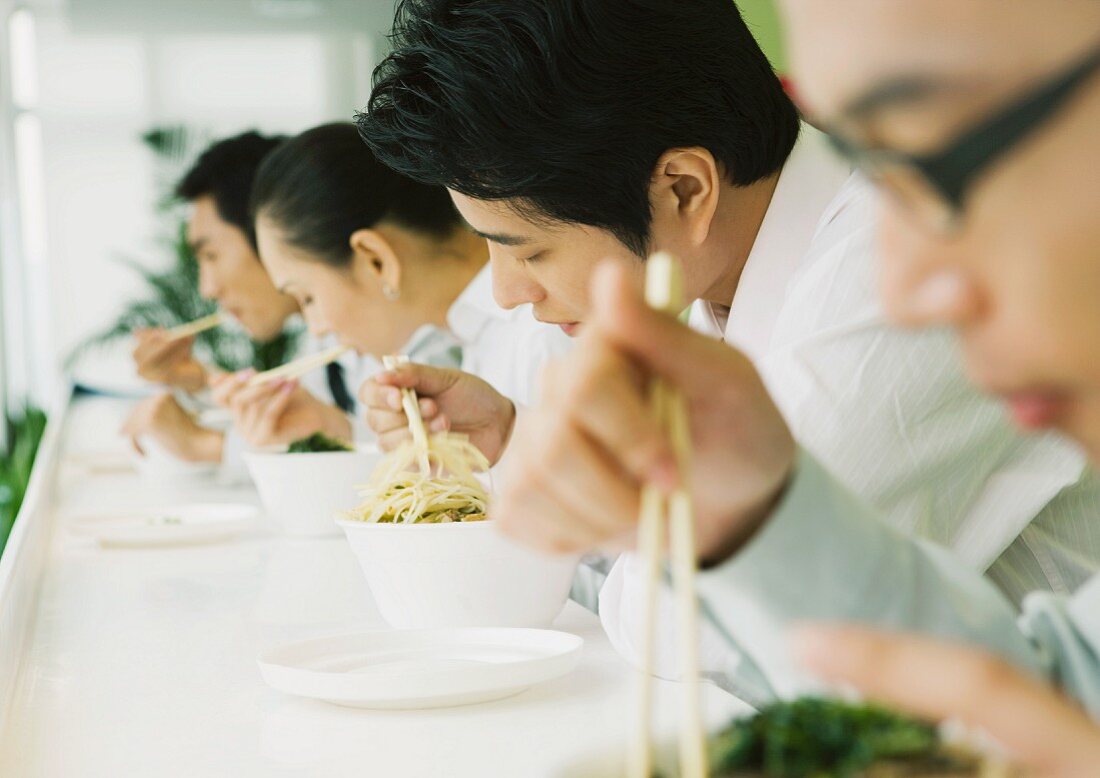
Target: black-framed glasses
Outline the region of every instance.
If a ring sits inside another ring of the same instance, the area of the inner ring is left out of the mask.
[[[1100,47],[1081,60],[1031,90],[1020,98],[960,134],[942,150],[931,154],[913,155],[888,149],[866,147],[831,132],[829,138],[835,149],[887,190],[920,219],[939,231],[949,232],[960,223],[968,190],[977,178],[1005,153],[1023,140],[1054,114],[1077,89],[1100,68]]]

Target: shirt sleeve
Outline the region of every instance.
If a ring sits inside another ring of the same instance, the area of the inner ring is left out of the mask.
[[[743,550],[722,565],[699,575],[698,588],[705,607],[720,629],[729,634],[743,655],[741,666],[759,668],[780,694],[797,693],[805,683],[786,651],[786,632],[793,623],[809,620],[854,621],[885,628],[911,630],[983,646],[1029,672],[1048,675],[1095,712],[1100,711],[1100,664],[1095,653],[1100,633],[1100,580],[1093,580],[1071,599],[1045,593],[1030,596],[1021,617],[986,579],[937,546],[909,539],[884,524],[872,511],[840,485],[805,452],[779,509]]]

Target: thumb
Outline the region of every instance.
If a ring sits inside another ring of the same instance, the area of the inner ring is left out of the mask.
[[[738,366],[745,377],[755,378],[755,371],[748,359],[722,342],[692,330],[670,314],[650,308],[630,278],[625,267],[617,263],[604,263],[597,267],[591,283],[591,299],[595,301],[593,321],[594,328],[614,345],[648,370],[660,375],[681,388],[706,385],[717,378],[716,372],[722,371],[721,381],[730,381],[730,366]]]

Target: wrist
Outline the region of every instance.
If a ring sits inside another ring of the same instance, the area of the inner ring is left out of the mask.
[[[782,501],[790,483],[794,469],[793,463],[775,487],[762,499],[749,508],[734,512],[731,518],[721,522],[722,531],[710,539],[701,538],[698,547],[698,562],[701,569],[713,568],[723,563],[743,549],[767,522]]]

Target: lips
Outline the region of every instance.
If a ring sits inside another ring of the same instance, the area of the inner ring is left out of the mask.
[[[1040,429],[1054,426],[1063,415],[1068,405],[1068,399],[1065,395],[1054,392],[1020,392],[1006,395],[1004,400],[1015,423],[1023,429]]]
[[[578,321],[573,323],[559,323],[558,325],[565,334],[570,337],[575,337],[578,333],[581,325]]]

